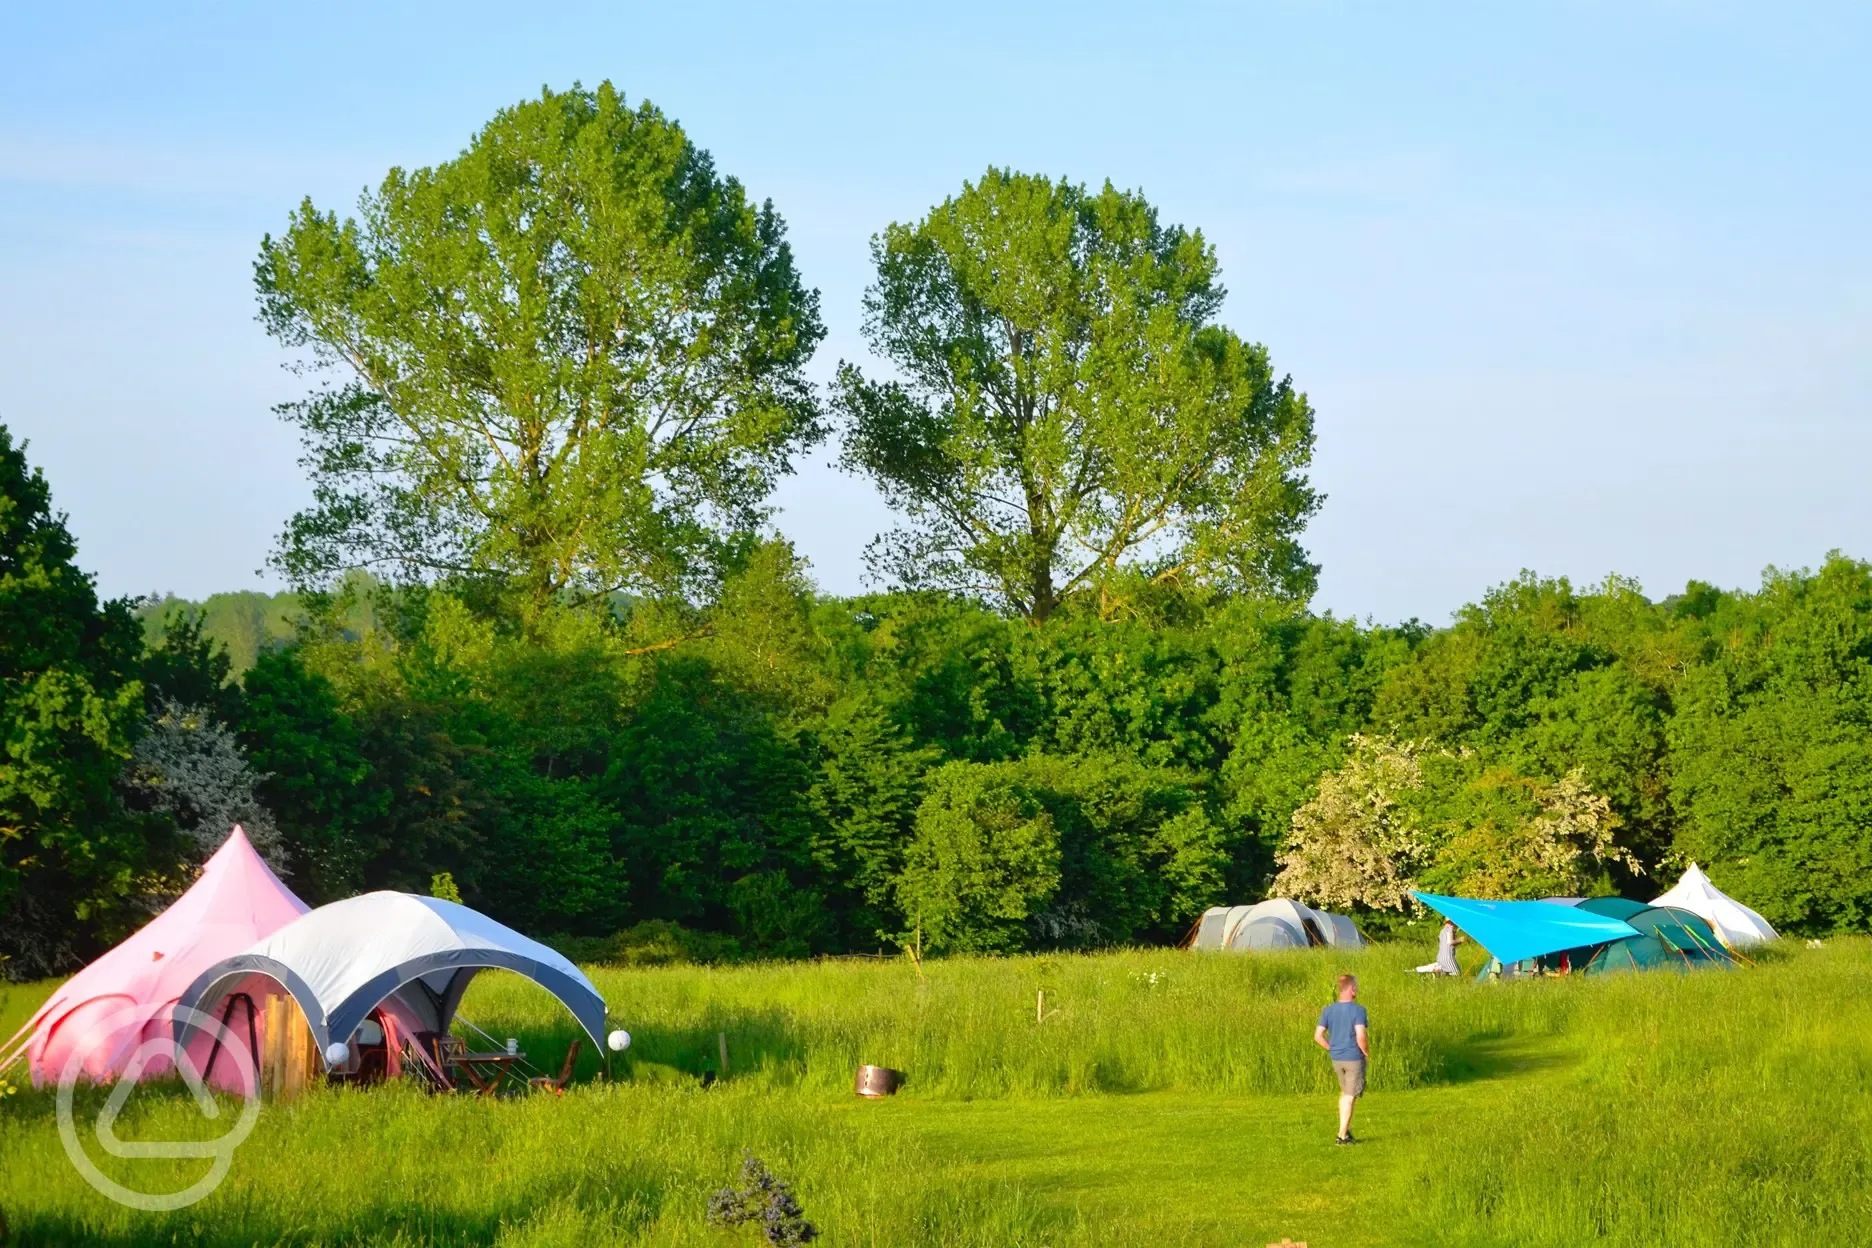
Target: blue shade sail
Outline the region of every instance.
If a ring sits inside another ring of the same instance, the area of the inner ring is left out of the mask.
[[[1543,901],[1481,901],[1414,892],[1413,897],[1444,916],[1504,964],[1566,950],[1609,943],[1638,936],[1639,932],[1626,921],[1573,907],[1556,905]]]

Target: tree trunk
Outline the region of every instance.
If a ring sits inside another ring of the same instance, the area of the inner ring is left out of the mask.
[[[1033,571],[1030,590],[1031,596],[1029,619],[1034,625],[1043,625],[1058,606],[1057,593],[1049,566],[1040,566]]]

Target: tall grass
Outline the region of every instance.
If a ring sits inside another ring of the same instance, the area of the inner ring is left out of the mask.
[[[1503,985],[1481,992],[1404,973],[1421,955],[1393,945],[1351,953],[1297,952],[1248,957],[1163,950],[1080,956],[949,960],[927,963],[852,961],[730,968],[681,967],[592,973],[614,1016],[634,1033],[632,1060],[699,1075],[717,1065],[718,1036],[726,1036],[734,1078],[761,1086],[830,1093],[849,1088],[859,1062],[889,1066],[909,1073],[906,1094],[919,1097],[996,1098],[1177,1090],[1240,1094],[1320,1091],[1332,1078],[1307,1040],[1341,970],[1357,973],[1381,1043],[1373,1053],[1373,1085],[1397,1090],[1442,1082],[1465,1071],[1476,1042],[1512,1032],[1552,1034],[1564,1029],[1582,997],[1577,984]],[[516,1035],[542,1054],[561,1055],[574,1026],[529,983],[506,975],[476,982],[462,1012],[497,1036]]]
[[[1315,1243],[1712,1245],[1865,1242],[1871,1221],[1872,942],[1857,939],[1771,958],[1755,969],[1494,984],[1430,982],[1406,974],[1410,950],[1227,958],[1165,952],[932,963],[839,963],[593,973],[615,1016],[635,1034],[628,1081],[583,1084],[566,1097],[493,1101],[427,1096],[406,1087],[324,1090],[267,1109],[221,1188],[198,1206],[162,1216],[125,1210],[96,1196],[65,1160],[43,1091],[0,1100],[0,1203],[18,1243],[150,1244],[609,1245],[753,1243],[702,1224],[707,1193],[731,1179],[746,1146],[791,1180],[832,1245],[1228,1245],[1308,1235],[1304,1218],[1272,1223],[1260,1207],[1306,1211]],[[1371,1145],[1336,1152],[1325,1141],[1329,1077],[1309,1033],[1340,968],[1360,974],[1375,1033]],[[524,982],[490,975],[473,989],[464,1011],[496,1036],[516,1035],[539,1065],[554,1066],[575,1033],[562,1008]],[[150,1087],[131,1100],[119,1134],[152,1139],[219,1133],[175,1092]],[[896,1103],[856,1105],[848,1083],[859,1060],[899,1066],[911,1081]],[[732,1076],[705,1091],[694,1075],[714,1067],[717,1032],[729,1037]],[[0,996],[0,1016],[24,1017],[47,986]],[[99,1160],[103,1167],[157,1187],[155,1162]],[[167,1186],[184,1187],[204,1163],[176,1162]],[[1113,1179],[1109,1151],[1129,1149]]]
[[[1836,941],[1825,951],[1777,958],[1755,971],[1664,978],[1631,974],[1588,983],[1588,1004],[1566,1036],[1578,1060],[1565,1078],[1533,1082],[1518,1096],[1509,1117],[1465,1123],[1416,1175],[1435,1223],[1466,1229],[1454,1242],[1568,1245],[1595,1243],[1690,1245],[1872,1243],[1872,944],[1862,939]]]

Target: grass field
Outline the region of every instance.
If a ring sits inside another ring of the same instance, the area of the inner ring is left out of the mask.
[[[1201,956],[1172,951],[931,963],[923,980],[902,961],[593,972],[614,1016],[635,1033],[628,1078],[504,1102],[432,1097],[404,1087],[319,1092],[265,1110],[220,1189],[199,1204],[168,1215],[128,1211],[93,1193],[63,1155],[46,1092],[0,1100],[0,1203],[17,1244],[756,1244],[755,1231],[711,1231],[703,1220],[708,1193],[733,1179],[745,1147],[790,1181],[829,1245],[1257,1245],[1287,1237],[1322,1245],[1842,1244],[1872,1241],[1872,940],[1785,949],[1744,970],[1491,984],[1425,982],[1404,972],[1424,951],[1384,946],[1356,955]],[[1340,967],[1360,973],[1374,1028],[1374,1066],[1354,1149],[1334,1147],[1331,1074],[1309,1033]],[[471,992],[463,1013],[555,1069],[574,1033],[570,1017],[528,983],[488,975]],[[125,1139],[219,1135],[185,1097],[148,1087],[132,1099],[118,1130]],[[93,1151],[103,1169],[155,1190],[184,1188],[208,1163],[120,1161]],[[860,1060],[906,1069],[911,1082],[890,1102],[857,1102],[849,1083]],[[52,985],[33,985],[0,995],[0,1025],[7,1034]],[[695,1075],[714,1067],[717,1032],[729,1037],[731,1076],[704,1091]]]

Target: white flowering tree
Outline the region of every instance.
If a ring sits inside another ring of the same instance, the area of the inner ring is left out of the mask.
[[[234,824],[241,825],[257,851],[277,870],[284,870],[286,855],[278,827],[254,790],[266,776],[253,770],[233,733],[203,709],[169,702],[151,717],[143,736],[137,742],[118,786],[127,806],[170,818],[181,833],[191,865],[198,865],[219,847]]]
[[[1578,768],[1554,782],[1522,776],[1504,768],[1492,768],[1471,777],[1462,791],[1459,809],[1441,828],[1435,864],[1423,874],[1424,885],[1433,891],[1485,898],[1529,898],[1590,895],[1608,891],[1607,867],[1617,863],[1636,875],[1644,872],[1636,858],[1614,838],[1621,824],[1606,797],[1593,791]]]
[[[1577,768],[1557,781],[1523,775],[1508,767],[1484,765],[1473,753],[1457,753],[1422,743],[1359,735],[1351,738],[1347,761],[1321,777],[1316,795],[1296,811],[1274,883],[1275,894],[1330,908],[1408,909],[1412,889],[1504,900],[1608,892],[1611,865],[1641,873],[1637,859],[1615,839],[1620,824],[1606,797],[1593,791]]]
[[[1420,746],[1359,734],[1351,737],[1348,760],[1337,770],[1322,774],[1316,795],[1294,812],[1288,844],[1278,857],[1279,870],[1273,885],[1275,894],[1338,910],[1356,905],[1377,909],[1403,909],[1415,884],[1415,874],[1429,853],[1418,807],[1404,799],[1424,786]]]

